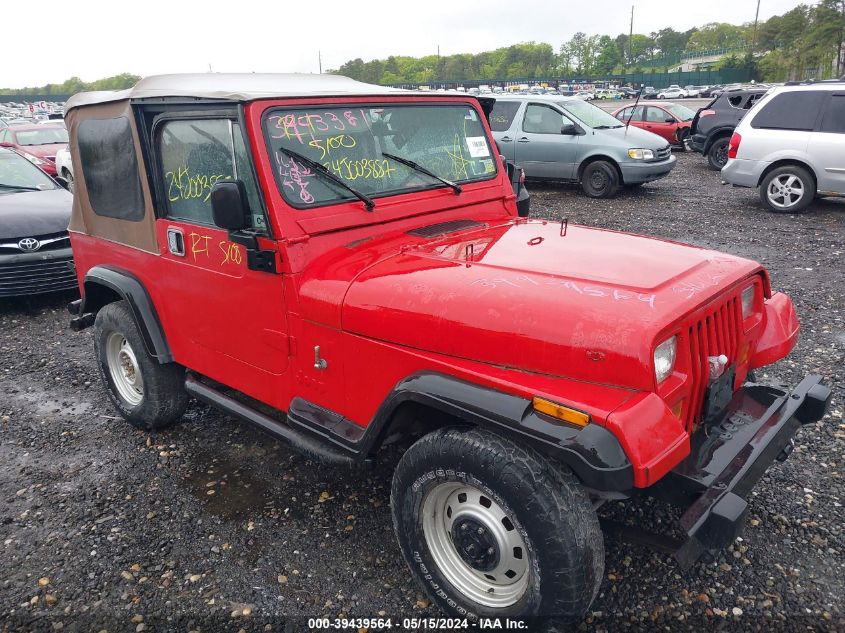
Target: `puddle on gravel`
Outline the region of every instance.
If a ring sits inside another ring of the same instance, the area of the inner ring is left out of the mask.
[[[30,391],[21,391],[14,394],[15,397],[34,407],[34,413],[44,415],[50,414],[57,415],[79,415],[88,411],[92,406],[90,402],[81,401],[67,402],[62,402],[48,396],[46,392],[39,390],[32,390]]]
[[[243,448],[235,460],[235,455],[223,455],[205,460],[196,460],[196,465],[204,467],[187,476],[185,480],[189,492],[200,501],[209,512],[226,519],[242,519],[259,515],[267,502],[272,500],[273,482],[259,477],[248,467],[244,465],[244,461],[267,459],[260,449]]]

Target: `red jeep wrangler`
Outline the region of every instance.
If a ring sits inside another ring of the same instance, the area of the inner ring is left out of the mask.
[[[771,290],[766,270],[753,261],[657,239],[527,218],[517,172],[496,152],[485,114],[491,103],[467,95],[407,93],[330,76],[204,74],[147,78],[126,92],[78,94],[66,104],[77,187],[70,229],[82,298],[71,305],[75,330],[94,325],[95,352],[110,398],[125,418],[142,429],[157,430],[180,419],[190,395],[269,432],[310,456],[342,466],[368,461],[389,439],[416,438],[395,469],[391,502],[397,537],[413,573],[440,607],[461,617],[581,617],[602,583],[604,547],[595,508],[602,502],[643,494],[669,499],[685,509],[680,524],[688,536],[675,555],[684,564],[734,541],[745,519],[749,491],[775,459],[786,459],[799,426],[821,419],[831,394],[817,376],[806,377],[790,393],[752,382],[749,372],[784,357],[796,343],[799,326],[791,299]]]

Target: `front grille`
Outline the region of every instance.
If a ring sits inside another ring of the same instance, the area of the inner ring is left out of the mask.
[[[63,232],[53,234],[37,236],[22,236],[17,238],[5,239],[0,240],[0,254],[5,254],[25,252],[38,252],[61,249],[70,247],[70,239],[67,232]],[[31,237],[38,240],[40,244],[39,248],[34,251],[24,251],[19,245],[20,239]]]
[[[666,147],[659,149],[655,151],[655,156],[654,161],[660,161],[668,159],[671,154],[671,148],[667,145]]]
[[[729,364],[735,364],[741,340],[742,325],[741,302],[739,296],[734,295],[710,307],[694,322],[688,327],[687,338],[690,353],[692,386],[689,405],[687,409],[686,424],[689,431],[701,422],[701,418],[705,394],[709,380],[709,367],[708,356],[727,355]]]
[[[78,288],[72,257],[57,259],[50,259],[37,261],[10,263],[0,262],[0,297],[38,294]]]

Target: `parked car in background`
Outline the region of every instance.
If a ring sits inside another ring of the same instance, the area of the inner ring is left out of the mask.
[[[684,87],[684,89],[687,98],[697,98],[701,96],[702,86],[688,85]]]
[[[638,95],[639,91],[627,86],[625,86],[617,89],[623,99],[634,98]]]
[[[596,96],[592,91],[586,91],[582,90],[575,93],[575,97],[587,101],[595,100]]]
[[[768,210],[781,213],[803,212],[816,196],[845,197],[845,82],[819,82],[774,88],[760,99],[758,105],[747,114],[733,132],[727,152],[728,160],[721,172],[723,182],[744,187],[758,187],[761,200]]]
[[[660,91],[656,95],[658,99],[672,99],[685,98],[687,95],[686,91],[678,85],[672,85],[667,88]]]
[[[719,94],[706,106],[698,111],[691,123],[690,130],[689,145],[691,149],[704,155],[712,169],[719,170],[726,164],[729,139],[735,128],[743,117],[765,93],[765,89],[756,89],[752,90],[733,90]]]
[[[638,185],[664,177],[673,169],[676,160],[664,138],[636,128],[627,129],[615,118],[600,108],[577,98],[515,96],[497,98],[490,117],[492,131],[501,153],[524,169],[526,177],[579,182],[587,196],[599,198],[613,197],[623,185]]]
[[[630,119],[630,125],[649,131],[662,137],[671,144],[676,145],[686,150],[686,141],[689,135],[691,122],[696,114],[693,110],[683,105],[667,102],[640,102],[639,104],[621,108],[614,112],[613,116],[626,124]]]
[[[57,175],[63,177],[68,183],[68,187],[70,191],[73,191],[74,185],[74,173],[69,146],[65,146],[56,153],[56,160],[55,162]]]
[[[35,165],[52,176],[56,175],[55,159],[57,151],[68,144],[68,134],[64,125],[52,123],[43,125],[33,124],[14,126],[0,130],[0,147],[13,148]]]
[[[621,97],[621,93],[614,89],[598,89],[595,94],[595,98],[601,100],[609,100],[618,99]]]
[[[646,86],[642,88],[641,97],[645,99],[649,99],[657,97],[659,91],[655,88],[651,86]]]
[[[13,150],[0,147],[0,297],[19,296],[78,289],[67,228],[72,207],[72,195],[56,183],[50,176]]]

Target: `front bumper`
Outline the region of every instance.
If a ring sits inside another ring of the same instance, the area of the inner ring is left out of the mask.
[[[0,297],[31,295],[70,290],[79,290],[71,247],[56,249],[6,255],[0,255]]]
[[[652,492],[687,507],[679,522],[688,536],[674,555],[683,568],[690,565],[704,553],[722,549],[734,541],[743,528],[748,510],[747,495],[773,462],[786,460],[793,447],[792,438],[802,425],[816,422],[824,415],[831,397],[831,390],[822,384],[820,376],[808,376],[789,392],[763,385],[748,383],[735,394],[725,412],[716,419],[701,425],[691,437],[691,451],[689,456],[662,479]]]
[[[707,136],[703,134],[694,134],[689,137],[689,147],[694,151],[700,153],[704,153],[705,145],[706,147]]]
[[[632,184],[649,182],[666,176],[675,166],[677,160],[675,156],[670,155],[667,159],[661,161],[655,162],[619,163],[620,169],[624,184]]]

